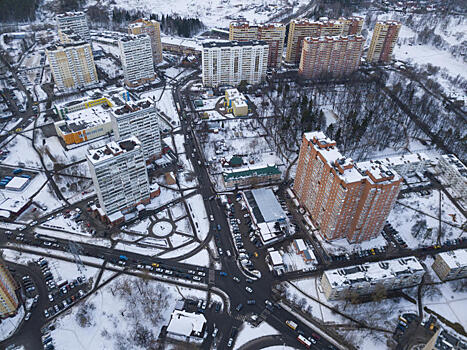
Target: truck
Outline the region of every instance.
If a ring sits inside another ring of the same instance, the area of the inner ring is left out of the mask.
[[[119,259],[123,261],[128,261],[128,257],[124,256],[126,255],[121,255],[120,254]]]

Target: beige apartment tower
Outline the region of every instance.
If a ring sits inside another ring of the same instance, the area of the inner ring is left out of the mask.
[[[1,319],[16,315],[19,304],[19,300],[15,292],[18,287],[17,284],[10,273],[6,267],[3,260],[0,259],[0,319]]]
[[[46,49],[46,53],[49,61],[54,81],[58,89],[74,89],[88,86],[99,82],[92,51],[91,45],[83,41],[73,41],[66,44],[59,44],[53,45]]]
[[[348,36],[328,36],[305,38],[303,42],[303,46],[299,68],[299,75],[305,79],[334,78],[340,78],[350,74],[357,70],[359,66],[365,40],[361,35],[350,35]]]
[[[311,37],[349,35],[360,35],[363,23],[363,18],[359,17],[352,17],[346,18],[342,17],[337,20],[330,20],[324,17],[316,21],[305,19],[292,20],[290,24],[287,45],[286,62],[291,63],[299,63],[303,45],[303,40],[307,37]]]
[[[139,19],[129,25],[128,29],[128,33],[137,35],[140,34],[146,34],[150,36],[154,63],[155,65],[163,61],[162,50],[161,38],[160,29],[160,23],[154,20],[143,19]]]
[[[401,27],[401,23],[396,21],[383,21],[381,22],[377,22],[375,26],[370,46],[367,55],[367,61],[373,63],[387,63],[391,61],[394,48],[397,41],[398,37]]]
[[[259,40],[264,41],[269,45],[268,62],[268,67],[275,68],[279,68],[281,64],[285,38],[286,26],[280,23],[274,23],[258,25],[250,25],[249,22],[243,21],[238,21],[234,22],[231,22],[229,28],[229,41],[244,41]]]
[[[313,222],[317,227],[324,238],[330,240],[345,238],[352,243],[359,242],[377,237],[380,233],[397,197],[402,179],[398,174],[377,162],[370,161],[354,163],[352,159],[344,157],[338,150],[335,141],[329,138],[322,132],[310,132],[304,134],[299,156],[296,176],[293,189],[300,203],[309,213]]]

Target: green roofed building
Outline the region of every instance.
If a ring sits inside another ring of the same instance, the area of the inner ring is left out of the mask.
[[[225,187],[229,188],[233,188],[237,186],[245,186],[252,185],[260,183],[266,183],[280,180],[281,176],[281,171],[279,170],[277,165],[267,165],[265,166],[259,166],[249,167],[231,170],[223,172],[223,179]]]
[[[234,156],[230,159],[229,164],[232,167],[239,167],[243,165],[243,158],[238,156]]]

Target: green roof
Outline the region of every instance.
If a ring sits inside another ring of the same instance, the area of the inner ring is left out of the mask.
[[[273,175],[282,174],[281,173],[277,166],[265,166],[267,167],[259,168],[249,169],[233,171],[231,172],[224,172],[223,175],[225,181],[241,178],[245,177],[262,176],[269,176]]]
[[[242,157],[235,156],[231,158],[229,162],[230,165],[241,165],[243,164],[243,160]]]

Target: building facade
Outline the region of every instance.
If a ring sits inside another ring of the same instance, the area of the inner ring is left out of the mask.
[[[432,267],[440,279],[443,281],[467,277],[467,249],[460,249],[458,250],[450,251],[441,253],[436,256]]]
[[[125,84],[130,87],[135,87],[155,80],[155,74],[153,62],[153,53],[151,43],[151,38],[146,34],[140,34],[138,35],[127,35],[119,39],[118,45],[120,50],[120,57],[123,69]]]
[[[246,41],[244,42],[232,41],[230,42],[212,42],[203,44],[202,59],[203,85],[210,87],[217,87],[221,85],[226,85],[235,86],[244,80],[249,84],[259,84],[265,79],[268,59],[269,45],[263,41]]]
[[[18,289],[18,285],[7,268],[3,260],[0,259],[0,319],[1,319],[16,315],[19,304],[19,300],[16,294],[16,289]]]
[[[350,74],[357,70],[359,66],[365,40],[361,35],[350,35],[348,36],[334,36],[308,37],[303,40],[303,47],[299,67],[299,74],[302,78],[309,79],[328,78],[326,77],[340,78]]]
[[[85,87],[98,83],[99,81],[94,61],[92,49],[89,43],[82,41],[77,41],[66,44],[62,44],[52,45],[47,48],[46,52],[51,69],[54,81],[58,89],[73,89]]]
[[[364,19],[363,17],[357,16],[351,16],[349,17],[341,17],[337,20],[342,23],[343,23],[342,35],[346,36],[349,35],[360,35],[363,27]]]
[[[162,149],[161,144],[161,139],[159,122],[160,120],[159,113],[153,101],[147,98],[140,100],[126,103],[125,105],[113,108],[111,114],[111,118],[114,135],[117,141],[128,138],[133,135],[141,142],[145,159],[148,162],[156,158],[160,157]]]
[[[324,238],[330,240],[345,238],[352,243],[371,239],[379,235],[398,195],[402,179],[397,173],[380,164],[371,161],[354,163],[352,159],[344,157],[337,149],[336,142],[328,138],[321,132],[310,132],[304,134],[299,156],[296,176],[293,189],[300,203],[309,213],[313,223],[318,229]]]
[[[321,281],[321,285],[325,295],[328,300],[336,300],[351,299],[355,297],[366,295],[370,295],[380,291],[383,297],[386,291],[401,289],[419,285],[425,272],[425,270],[416,257],[406,257],[399,259],[370,263],[325,271],[322,276]]]
[[[281,178],[281,172],[276,165],[268,165],[266,166],[253,166],[246,168],[240,168],[228,171],[223,172],[223,181],[226,188],[233,188],[238,187],[255,185],[261,183],[267,183],[279,181]]]
[[[235,117],[243,116],[247,116],[249,112],[248,104],[247,100],[243,94],[238,91],[238,89],[226,89],[225,94],[225,105],[227,112],[231,112]]]
[[[401,23],[396,21],[381,21],[376,23],[373,34],[369,49],[367,55],[367,61],[373,63],[387,63],[391,61],[394,48],[397,41],[398,37],[401,27]]]
[[[286,26],[280,23],[274,23],[259,25],[251,25],[246,21],[236,21],[230,23],[229,30],[229,41],[246,41],[259,40],[267,42],[269,47],[268,56],[268,67],[279,68],[281,64],[285,38]]]
[[[70,30],[81,37],[81,39],[89,43],[91,42],[91,37],[89,27],[87,21],[86,14],[80,11],[78,12],[68,12],[56,15],[56,18],[58,29],[59,38],[62,43],[66,42],[65,38],[62,32],[68,30]]]
[[[162,48],[160,30],[160,23],[154,20],[143,19],[139,19],[129,25],[128,29],[128,33],[136,35],[142,34],[146,34],[150,36],[153,56],[153,63],[157,65],[159,63],[163,61],[162,52]]]
[[[449,154],[447,155],[443,155],[438,159],[438,163],[435,168],[435,170],[437,177],[443,185],[445,185],[446,190],[454,197],[463,208],[467,208],[467,168],[454,154]]]
[[[99,148],[90,150],[87,159],[91,175],[96,191],[100,207],[108,218],[110,222],[114,222],[114,216],[119,217],[124,213],[134,208],[139,204],[144,204],[149,203],[151,197],[150,186],[142,145],[136,137],[132,137],[116,142],[111,142],[104,146]]]

